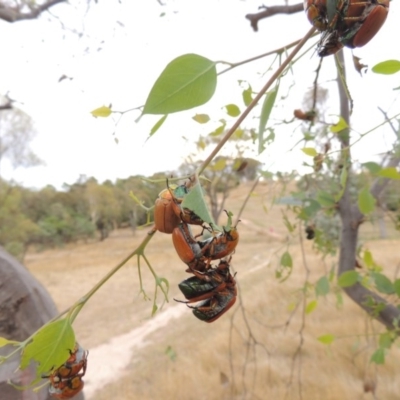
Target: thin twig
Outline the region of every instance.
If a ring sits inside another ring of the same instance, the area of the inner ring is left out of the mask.
[[[197,175],[200,175],[209,164],[223,147],[233,134],[240,125],[254,108],[266,92],[271,86],[281,75],[307,41],[314,33],[316,29],[313,26],[309,31],[293,50],[256,96],[246,109],[243,112],[221,140],[205,161],[201,165],[196,172]]]

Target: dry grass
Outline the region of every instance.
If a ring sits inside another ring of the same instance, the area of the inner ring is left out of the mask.
[[[338,308],[334,293],[319,299],[317,308],[303,320],[301,311],[302,303],[287,324],[293,308],[301,299],[301,290],[305,285],[305,272],[309,269],[308,283],[314,283],[335,265],[335,259],[322,259],[313,253],[311,241],[304,243],[307,259],[304,266],[300,244],[297,239],[291,239],[289,249],[294,261],[293,273],[285,283],[279,283],[275,277],[275,269],[287,243],[282,241],[287,235],[281,220],[279,207],[269,208],[273,192],[271,187],[261,186],[252,198],[242,218],[240,243],[233,259],[240,290],[240,300],[235,307],[215,323],[206,324],[194,318],[189,310],[179,320],[150,335],[151,344],[136,353],[125,373],[94,396],[98,400],[171,399],[177,400],[272,399],[342,400],[373,399],[371,392],[364,393],[364,384],[377,384],[377,398],[386,400],[399,399],[400,381],[396,380],[399,352],[397,348],[391,350],[384,365],[377,368],[368,362],[376,344],[376,333],[383,330],[377,323],[371,324],[360,309],[345,297],[342,309]],[[66,247],[62,249],[29,254],[25,264],[48,289],[60,310],[70,305],[88,290],[109,270],[126,256],[142,239],[145,232],[139,232],[134,236],[128,231],[118,231],[104,242]],[[151,303],[143,301],[138,294],[139,289],[136,262],[132,261],[120,271],[90,300],[74,325],[80,344],[89,349],[107,341],[111,337],[121,334],[141,325],[150,315]],[[176,285],[188,276],[184,271],[185,267],[174,252],[170,236],[157,233],[148,247],[148,256],[158,273],[170,281],[170,299],[182,297]],[[389,276],[395,275],[399,259],[393,250],[400,242],[395,240],[380,241],[374,240],[367,244],[375,258]],[[241,187],[229,200],[228,208],[236,213],[246,195],[247,187]],[[143,267],[144,282],[148,295],[153,295],[154,282],[149,272]],[[321,345],[316,338],[327,333],[334,334],[338,339],[330,346]],[[177,355],[174,361],[165,354],[169,345]],[[299,350],[301,325],[306,325],[302,331],[303,347]],[[308,301],[314,299],[314,292],[310,288]],[[366,228],[369,236],[372,229]]]

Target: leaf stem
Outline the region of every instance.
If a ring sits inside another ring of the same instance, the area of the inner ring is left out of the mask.
[[[303,40],[299,39],[286,45],[271,51],[255,56],[249,58],[235,63],[221,60],[216,63],[225,64],[229,66],[225,69],[219,72],[217,75],[221,75],[235,68],[246,64],[260,59],[276,53],[280,54],[284,52],[286,50],[298,44]]]
[[[92,289],[70,308],[69,314],[71,319],[71,324],[77,316],[83,306],[97,291],[107,281],[123,266],[134,256],[138,254],[143,254],[143,250],[147,245],[152,238],[156,230],[154,226],[147,234],[140,245],[116,266],[101,279]]]

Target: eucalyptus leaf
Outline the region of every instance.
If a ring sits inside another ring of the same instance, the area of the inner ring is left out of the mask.
[[[217,80],[216,67],[216,63],[204,57],[194,54],[186,54],[175,59],[169,63],[156,81],[152,88],[144,106],[143,114],[168,114],[190,109],[201,105],[209,101],[215,92]]]

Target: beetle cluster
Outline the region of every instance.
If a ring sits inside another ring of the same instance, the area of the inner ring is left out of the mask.
[[[82,379],[86,371],[88,351],[84,350],[77,342],[74,349],[74,350],[70,352],[70,357],[61,366],[50,373],[49,375],[43,376],[43,378],[48,378],[50,382],[49,393],[54,398],[62,400],[70,399],[79,393],[83,389],[84,383]]]
[[[304,8],[310,23],[316,27],[322,33],[317,50],[318,55],[322,57],[334,54],[345,46],[350,48],[361,47],[368,43],[380,29],[385,22],[389,9],[389,4],[390,0],[304,0]]]
[[[186,299],[183,303],[193,310],[193,314],[199,319],[210,323],[217,319],[232,307],[236,300],[237,293],[236,282],[230,271],[231,255],[235,250],[239,237],[237,228],[230,226],[231,218],[228,213],[228,228],[224,228],[223,232],[215,232],[212,226],[207,226],[201,218],[192,211],[182,206],[183,197],[190,191],[185,184],[173,188],[169,187],[161,192],[155,204],[154,219],[156,229],[165,233],[171,233],[173,244],[178,255],[187,266],[186,272],[195,275],[179,283],[179,287]],[[191,229],[191,225],[198,225],[210,233],[210,237],[197,241],[198,236],[194,236]],[[218,266],[213,266],[212,261],[220,260]]]

